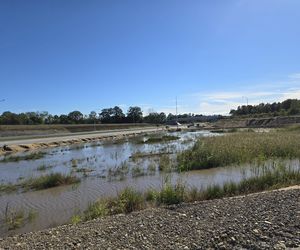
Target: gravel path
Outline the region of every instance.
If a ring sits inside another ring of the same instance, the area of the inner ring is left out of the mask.
[[[166,209],[162,208],[150,209],[126,215],[120,215],[99,219],[76,225],[66,225],[49,230],[0,239],[0,249],[105,249],[234,249],[271,249],[300,248],[300,189],[289,189],[291,190],[278,191],[256,194],[244,197],[230,198],[173,206]]]

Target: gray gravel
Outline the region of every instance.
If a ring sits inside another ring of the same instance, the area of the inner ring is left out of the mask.
[[[166,208],[149,209],[127,215],[120,215],[99,219],[76,225],[66,225],[48,230],[10,237],[0,240],[0,248],[9,249],[209,249],[275,249],[300,248],[300,189],[291,189],[293,190],[277,191],[251,195],[244,197],[230,198],[173,206]]]

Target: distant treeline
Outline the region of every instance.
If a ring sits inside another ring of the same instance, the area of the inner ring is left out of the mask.
[[[261,103],[258,105],[247,105],[239,106],[235,111],[234,109],[230,111],[230,114],[234,116],[241,116],[246,115],[250,116],[262,114],[269,114],[275,116],[295,115],[300,114],[300,100],[294,99],[288,99],[282,102],[275,102],[271,104],[269,103]]]
[[[176,116],[172,114],[167,115],[163,113],[152,112],[145,116],[143,116],[143,113],[140,107],[134,106],[129,108],[126,115],[120,107],[116,106],[115,107],[102,109],[100,113],[94,112],[96,111],[91,111],[89,115],[85,115],[79,111],[73,111],[68,114],[56,115],[49,114],[47,111],[39,112],[27,112],[18,114],[7,111],[2,113],[0,117],[0,125],[22,125],[45,124],[74,124],[115,123],[139,123],[164,124],[169,121],[176,120]],[[193,116],[195,116],[191,114],[185,114],[181,115],[178,115],[178,118],[183,118]]]

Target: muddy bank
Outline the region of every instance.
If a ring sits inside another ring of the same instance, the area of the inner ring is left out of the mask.
[[[0,149],[0,156],[7,154],[12,154],[20,152],[29,151],[48,148],[57,147],[90,142],[109,140],[119,140],[140,135],[144,133],[155,133],[160,131],[164,131],[164,128],[155,128],[145,128],[122,130],[111,131],[88,134],[70,135],[64,136],[40,138],[30,139],[24,139],[9,141],[2,141]]]
[[[210,248],[219,249],[283,249],[300,247],[300,192],[299,188],[268,192],[239,197],[185,204],[163,208],[149,209],[127,215],[120,215],[98,219],[76,225],[66,225],[48,230],[5,238],[0,240],[0,248],[5,249],[206,249]]]

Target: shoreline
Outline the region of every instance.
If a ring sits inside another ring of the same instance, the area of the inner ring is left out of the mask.
[[[123,214],[105,217],[73,225],[69,224],[41,231],[6,237],[0,240],[0,249],[46,249],[50,248],[59,249],[159,249],[204,249],[208,248],[225,249],[238,249],[242,248],[261,249],[280,249],[300,247],[300,222],[299,218],[300,186],[291,186],[291,187],[234,197],[174,205],[166,207],[151,208],[125,215]]]
[[[0,156],[3,156],[7,154],[13,154],[17,153],[37,150],[62,146],[74,145],[75,144],[91,142],[107,140],[115,140],[122,139],[139,135],[146,133],[155,133],[165,131],[165,128],[149,127],[147,128],[136,128],[132,129],[112,130],[103,131],[95,132],[87,132],[73,134],[69,134],[61,136],[50,136],[37,138],[23,139],[17,139],[6,141],[0,141]]]

